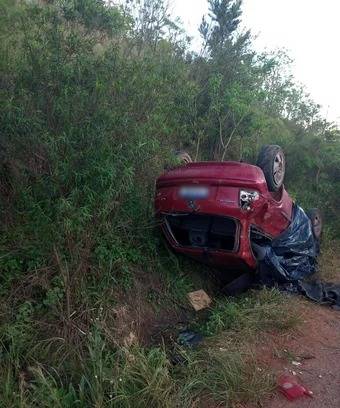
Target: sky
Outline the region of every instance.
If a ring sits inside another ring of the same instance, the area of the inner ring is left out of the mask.
[[[279,48],[285,48],[294,60],[293,73],[298,81],[304,85],[316,103],[322,104],[323,115],[330,121],[336,121],[340,126],[340,0],[243,0],[243,26],[250,29],[256,38],[254,42],[257,50],[271,50]],[[198,48],[200,43],[197,29],[201,21],[202,15],[208,12],[207,0],[171,0],[170,4],[173,14],[180,17],[188,34],[193,37],[193,47]]]

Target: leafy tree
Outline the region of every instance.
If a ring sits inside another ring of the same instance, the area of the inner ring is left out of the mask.
[[[199,30],[205,42],[205,46],[211,54],[213,58],[222,58],[229,57],[234,53],[239,54],[241,50],[249,44],[250,34],[249,30],[243,34],[238,33],[241,20],[240,17],[242,13],[241,9],[242,1],[240,0],[209,0],[209,20],[204,16]]]

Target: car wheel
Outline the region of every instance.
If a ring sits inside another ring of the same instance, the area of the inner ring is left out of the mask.
[[[285,166],[286,162],[284,153],[281,147],[277,145],[264,145],[259,154],[257,162],[257,166],[261,168],[265,176],[268,188],[270,192],[277,192],[282,186],[284,181],[285,175]]]
[[[179,163],[185,165],[193,162],[192,158],[191,157],[187,152],[183,151],[176,151],[176,157]]]
[[[323,227],[322,216],[320,210],[316,209],[312,209],[306,212],[306,213],[310,220],[311,220],[312,228],[314,236],[317,240],[320,240],[322,233],[322,225]]]

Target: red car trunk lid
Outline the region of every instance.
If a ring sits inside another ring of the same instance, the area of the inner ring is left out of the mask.
[[[193,184],[198,184],[224,186],[230,186],[243,187],[257,190],[260,192],[266,192],[267,188],[263,172],[260,168],[247,163],[231,162],[199,162],[197,163],[191,163],[169,171],[160,177],[157,181],[157,188]]]

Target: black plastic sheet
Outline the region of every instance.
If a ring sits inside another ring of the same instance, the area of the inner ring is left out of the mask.
[[[293,218],[291,223],[287,230],[271,242],[271,246],[266,246],[260,247],[256,244],[254,249],[258,256],[259,271],[255,283],[271,287],[275,286],[285,292],[300,294],[317,303],[330,305],[340,311],[340,285],[319,281],[321,280],[305,280],[316,272],[317,262],[317,257],[320,251],[319,246],[319,242],[315,238],[313,233],[311,221],[302,208],[296,205],[293,207]]]
[[[299,293],[316,302],[322,304],[331,305],[335,310],[340,310],[340,285],[336,284],[319,281],[309,281],[305,282],[301,281],[303,282],[299,282],[297,286]]]
[[[289,227],[278,237],[273,240],[270,246],[260,248],[257,246],[256,251],[259,255],[259,272],[260,278],[265,284],[276,283],[280,284],[299,281],[314,274],[316,270],[316,261],[319,250],[318,243],[313,234],[311,222],[309,218],[301,207],[295,205],[293,209],[293,218]]]

